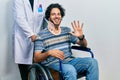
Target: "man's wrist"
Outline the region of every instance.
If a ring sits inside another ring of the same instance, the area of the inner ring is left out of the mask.
[[[80,37],[77,38],[81,41],[84,40],[85,36],[86,35],[82,35],[81,39]]]

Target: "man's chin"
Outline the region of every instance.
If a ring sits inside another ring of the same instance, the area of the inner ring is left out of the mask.
[[[55,27],[56,25],[56,27],[60,25],[61,24],[54,24]]]

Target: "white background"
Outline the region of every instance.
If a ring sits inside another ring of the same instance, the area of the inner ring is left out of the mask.
[[[119,55],[120,51],[120,9],[120,0],[55,0],[62,4],[63,6],[66,10],[66,15],[63,20],[62,25],[70,26],[71,28],[71,22],[74,20],[79,20],[85,24],[83,29],[84,31],[84,33],[88,41],[88,45],[93,51],[95,55],[95,57],[98,61],[99,62],[99,66],[100,80],[120,80],[120,75],[119,77],[120,71],[120,59]],[[20,75],[17,66],[14,62],[12,50],[12,36],[11,36],[13,24],[12,5],[13,0],[0,0],[0,44],[0,80],[20,80]]]

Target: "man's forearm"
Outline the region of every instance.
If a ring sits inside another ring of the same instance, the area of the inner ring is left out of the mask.
[[[34,55],[34,62],[36,63],[44,61],[49,55],[49,53],[47,52],[43,53],[39,52],[35,52]]]

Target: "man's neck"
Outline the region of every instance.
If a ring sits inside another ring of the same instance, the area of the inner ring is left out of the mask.
[[[56,29],[54,30],[59,30],[61,28],[58,26],[53,27]]]
[[[53,29],[48,28],[51,33],[55,35],[59,35],[61,33],[61,29],[60,26],[59,26],[52,28]]]

